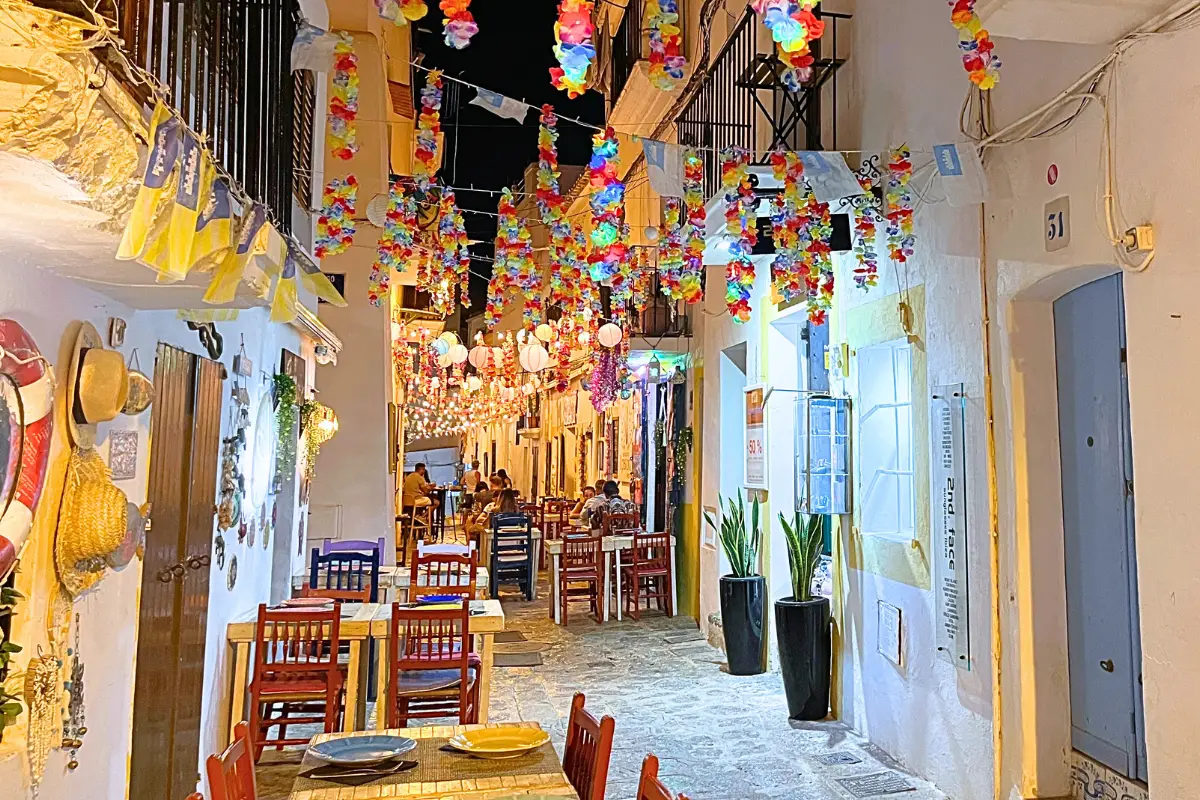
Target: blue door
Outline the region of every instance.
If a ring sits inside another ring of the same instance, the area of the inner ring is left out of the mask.
[[[1133,509],[1134,497],[1126,375],[1122,277],[1116,274],[1078,288],[1054,303],[1066,570],[1066,590],[1073,747],[1126,776],[1146,780],[1141,674],[1141,658]]]

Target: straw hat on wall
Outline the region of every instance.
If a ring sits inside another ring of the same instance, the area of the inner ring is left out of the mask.
[[[143,373],[129,371],[121,352],[104,349],[102,339],[93,325],[85,321],[79,327],[67,372],[68,428],[72,444],[78,447],[89,448],[95,445],[98,423],[110,421],[119,414],[136,415],[148,408],[153,399],[153,385]]]
[[[77,597],[102,579],[114,554],[128,552],[130,537],[137,536],[137,525],[129,525],[128,502],[126,495],[111,482],[109,470],[95,449],[76,448],[71,453],[59,516],[54,552],[56,568],[61,582],[71,597]]]

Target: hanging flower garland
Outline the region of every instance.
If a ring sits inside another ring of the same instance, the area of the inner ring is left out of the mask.
[[[352,243],[355,232],[354,219],[358,185],[355,175],[349,175],[345,179],[335,178],[326,185],[322,195],[322,210],[318,218],[314,255],[320,259],[345,252]]]
[[[908,188],[913,172],[910,152],[905,144],[890,151],[889,158],[886,194],[885,192],[888,244],[889,256],[896,262],[904,263],[913,255],[915,242],[913,219],[914,210],[912,197]]]
[[[592,39],[594,31],[592,16],[594,5],[593,0],[560,0],[557,19],[554,29],[555,39],[554,54],[560,66],[550,68],[551,81],[555,88],[566,91],[571,99],[581,96],[588,88],[587,73],[597,53]]]
[[[804,249],[801,244],[801,227],[800,209],[806,205],[801,186],[803,166],[796,154],[775,150],[770,157],[774,178],[782,183],[782,192],[772,200],[772,232],[776,250],[776,257],[772,265],[772,283],[775,291],[785,302],[805,293],[808,264]]]
[[[874,207],[868,202],[854,208],[855,237],[854,242],[854,252],[857,263],[853,276],[855,284],[858,288],[865,290],[878,285],[878,256],[876,251],[877,213]],[[870,197],[873,187],[873,182],[869,177],[859,176],[859,182],[866,194]]]
[[[813,325],[823,325],[826,321],[828,311],[832,309],[835,276],[832,261],[830,240],[833,232],[832,220],[828,204],[819,201],[806,185],[804,191],[805,202],[803,224],[800,234],[800,241],[804,245],[807,270],[806,282],[808,319]]]
[[[652,272],[649,262],[648,248],[642,247],[637,250],[633,271],[631,301],[634,309],[639,316],[647,310]]]
[[[672,91],[683,77],[686,60],[683,54],[678,0],[647,0],[646,14],[649,28],[650,63],[649,74],[652,85],[663,91]]]
[[[394,22],[398,26],[404,26],[410,22],[419,20],[426,16],[428,9],[424,0],[374,0],[380,17]]]
[[[478,31],[478,26],[469,9],[472,0],[441,0],[439,6],[444,15],[444,40],[447,45],[455,49],[465,49],[469,44],[471,39]]]
[[[557,118],[551,105],[543,105],[540,119],[538,141],[538,170],[536,180],[536,199],[542,223],[550,230],[550,301],[557,305],[565,305],[573,291],[571,286],[564,278],[564,271],[570,271],[568,263],[571,234],[571,225],[565,217],[563,200],[559,183],[560,173],[557,152]]]
[[[1002,63],[998,57],[994,55],[994,44],[975,11],[976,0],[951,0],[952,11],[951,22],[958,31],[964,69],[968,72],[971,82],[983,90],[989,90],[995,87],[999,80]]]
[[[418,187],[423,191],[427,190],[438,168],[438,136],[440,132],[440,113],[442,98],[442,86],[441,71],[433,70],[428,75],[420,96],[421,108],[416,135],[415,161],[413,171]]]
[[[439,313],[448,315],[454,311],[454,289],[460,283],[469,263],[469,255],[467,247],[467,236],[463,216],[456,203],[453,191],[446,191],[441,199],[437,232],[435,240],[435,274],[431,276],[429,286],[433,308]]]
[[[601,348],[589,382],[589,389],[593,408],[600,414],[616,400],[618,391],[618,357],[616,351],[610,348]]]
[[[588,257],[589,269],[594,280],[600,282],[611,279],[618,273],[621,264],[627,257],[625,213],[625,186],[617,177],[617,163],[618,145],[614,129],[610,127],[593,137],[593,153],[588,167],[590,191],[590,205],[592,212],[591,250]]]
[[[485,320],[490,330],[502,317],[506,291],[510,288],[519,288],[524,292],[531,282],[530,274],[536,271],[533,262],[529,232],[519,220],[512,190],[506,187],[502,192],[498,207],[497,237],[495,247],[495,259],[492,278],[489,284],[487,306],[485,310]]]
[[[681,220],[681,199],[666,197],[664,207],[663,222],[660,227],[659,272],[660,293],[674,301],[679,301],[683,296],[681,280],[684,262],[683,243],[683,226]]]
[[[369,303],[376,307],[382,306],[389,295],[392,268],[403,270],[407,261],[413,256],[414,234],[416,223],[416,202],[397,180],[390,188],[384,224],[377,246],[377,255],[369,277],[368,294]]]
[[[755,269],[751,257],[751,251],[757,241],[756,226],[755,201],[748,177],[749,152],[743,148],[729,147],[721,152],[721,173],[724,196],[729,258],[726,270],[726,308],[736,323],[749,322],[751,310],[750,298],[755,276]]]
[[[296,446],[295,428],[298,405],[298,397],[296,381],[289,375],[282,373],[274,375],[273,384],[277,429],[277,471],[285,473],[295,468]]]
[[[703,300],[704,273],[703,258],[706,218],[705,201],[703,189],[704,165],[696,150],[688,147],[684,153],[684,173],[683,182],[687,229],[683,258],[684,263],[680,278],[680,290],[685,303],[694,304]]]
[[[358,151],[356,121],[358,112],[359,80],[357,62],[352,36],[342,31],[334,47],[334,60],[331,84],[331,95],[328,111],[332,155],[339,159],[348,161]]]
[[[319,401],[312,400],[300,405],[300,420],[304,435],[305,456],[304,465],[304,475],[310,480],[315,476],[316,460],[322,445],[331,439],[338,429],[338,420],[333,410]]]
[[[752,6],[772,35],[777,47],[778,56],[785,66],[781,79],[790,91],[800,91],[803,83],[811,79],[814,61],[810,48],[810,42],[821,37],[826,24],[812,13],[819,0],[752,0]]]

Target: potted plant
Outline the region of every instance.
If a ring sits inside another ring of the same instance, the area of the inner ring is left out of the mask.
[[[720,577],[720,602],[723,632],[729,672],[735,675],[752,675],[764,672],[766,664],[765,609],[766,587],[765,579],[758,571],[758,559],[762,536],[759,518],[759,503],[757,499],[753,503],[750,529],[747,533],[744,504],[739,490],[736,503],[720,498],[722,517],[719,529],[707,511],[705,517],[708,524],[718,531],[722,548],[731,566],[731,574]]]
[[[829,705],[831,658],[831,621],[829,600],[823,597],[813,597],[811,588],[815,569],[820,558],[823,540],[822,517],[818,515],[805,515],[797,512],[790,524],[783,514],[779,515],[788,548],[792,596],[775,601],[775,613],[779,656],[790,718],[800,720],[821,720],[827,716]]]

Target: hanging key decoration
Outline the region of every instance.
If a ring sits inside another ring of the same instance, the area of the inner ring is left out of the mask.
[[[83,746],[83,737],[87,732],[84,702],[84,666],[81,659],[80,642],[80,616],[76,613],[75,618],[74,647],[66,649],[69,667],[69,677],[64,686],[68,699],[63,718],[63,734],[62,747],[68,751],[69,757],[67,768],[72,771],[78,768],[78,750]]]

